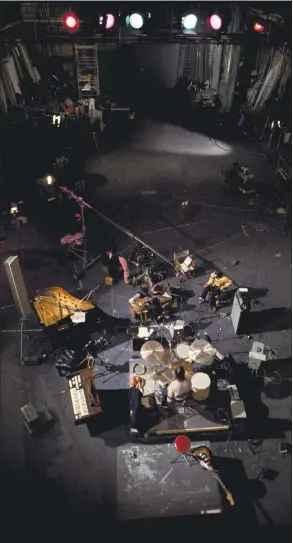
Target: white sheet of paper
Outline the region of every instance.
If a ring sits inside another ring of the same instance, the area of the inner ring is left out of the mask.
[[[138,336],[140,338],[145,339],[143,338],[148,338],[150,334],[150,332],[148,328],[146,327],[139,327]]]
[[[86,314],[87,313],[79,311],[81,312],[76,312],[72,315],[70,317],[73,323],[76,324],[80,323],[84,323],[86,318]]]

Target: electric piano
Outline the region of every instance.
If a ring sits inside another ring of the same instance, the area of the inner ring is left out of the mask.
[[[102,413],[102,410],[99,397],[94,387],[93,382],[94,378],[92,370],[89,367],[77,373],[71,374],[68,378],[68,382],[74,416],[75,425],[87,420],[90,418]]]

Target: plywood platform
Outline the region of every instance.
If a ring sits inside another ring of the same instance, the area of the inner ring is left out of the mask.
[[[175,449],[173,444],[152,445],[127,445],[118,449],[117,460],[117,516],[119,520],[128,520],[178,516],[187,515],[216,514],[222,511],[221,498],[217,482],[211,473],[205,470],[196,462],[191,461],[190,466],[181,455],[176,463],[172,463],[177,457]],[[209,442],[192,443],[193,447],[204,444],[209,447]]]

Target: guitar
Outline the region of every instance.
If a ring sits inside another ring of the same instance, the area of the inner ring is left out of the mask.
[[[217,481],[225,492],[227,501],[229,502],[232,507],[235,503],[232,495],[224,484],[223,482],[212,466],[211,461],[211,451],[206,447],[202,446],[196,448],[192,450],[190,454],[197,459],[197,460],[203,468],[213,473],[213,474]]]
[[[130,304],[135,313],[139,314],[144,310],[147,308],[147,303],[153,299],[149,297],[144,297],[142,298],[138,298],[134,300]]]

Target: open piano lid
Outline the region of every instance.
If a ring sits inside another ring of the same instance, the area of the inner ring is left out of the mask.
[[[36,295],[33,300],[33,306],[37,313],[40,321],[45,327],[53,325],[67,317],[71,316],[76,312],[92,310],[95,306],[91,301],[79,300],[60,287],[56,286],[55,287],[51,287]]]

